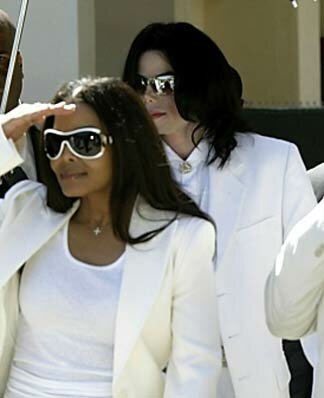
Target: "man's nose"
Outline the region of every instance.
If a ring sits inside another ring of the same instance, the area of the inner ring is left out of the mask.
[[[149,85],[147,86],[146,87],[144,93],[142,96],[144,104],[145,103],[151,103],[156,101],[157,99],[157,95],[150,85]]]

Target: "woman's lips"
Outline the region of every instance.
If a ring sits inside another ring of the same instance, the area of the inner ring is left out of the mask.
[[[61,173],[60,176],[61,180],[66,181],[71,180],[75,180],[83,177],[87,174],[84,172],[77,173],[75,172],[68,172],[64,173]]]

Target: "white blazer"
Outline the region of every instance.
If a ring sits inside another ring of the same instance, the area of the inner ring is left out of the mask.
[[[189,398],[215,398],[216,386],[221,364],[221,355],[216,304],[214,300],[215,292],[212,261],[214,250],[215,231],[211,224],[203,220],[189,217],[181,217],[149,242],[133,246],[127,245],[124,270],[117,318],[114,360],[113,393],[114,398]],[[46,189],[39,182],[23,181],[15,185],[0,202],[0,396],[3,396],[12,357],[17,326],[18,308],[19,268],[67,222],[77,208],[77,204],[66,214],[55,213],[46,206]],[[162,225],[170,218],[170,213],[156,211],[139,199],[138,211],[134,211],[131,221],[131,234],[137,235]],[[12,144],[2,138],[0,133],[0,152],[12,168],[19,160]],[[6,162],[0,160],[0,174],[7,171]],[[161,370],[167,365],[166,377]]]
[[[319,339],[319,357],[317,369],[315,376],[315,398],[322,398],[324,394],[324,359],[323,355],[324,333],[324,302],[323,298],[324,288],[324,199],[317,207],[308,215],[296,225],[289,235],[277,258],[276,265],[270,275],[266,287],[266,309],[268,325],[273,334],[290,339],[296,339],[316,331]]]
[[[316,200],[297,148],[291,143],[254,134],[244,134],[238,133],[236,137],[238,142],[237,146],[232,152],[229,160],[223,168],[218,168],[219,160],[208,166],[208,171],[202,174],[206,180],[202,186],[209,190],[201,204],[203,209],[214,218],[217,226],[217,258],[216,265],[217,299],[221,334],[236,398],[288,398],[288,385],[290,376],[282,348],[281,340],[272,336],[266,325],[264,305],[264,289],[267,277],[271,270],[284,239],[294,224],[315,206]],[[176,164],[174,158],[170,161],[181,185],[181,177],[176,170],[181,170],[181,163]],[[202,144],[200,157],[205,159],[207,154],[206,146]],[[197,152],[193,152],[194,160],[197,164]],[[190,194],[190,184],[184,185]],[[196,183],[193,177],[191,181],[192,187]],[[186,175],[190,178],[190,172]]]

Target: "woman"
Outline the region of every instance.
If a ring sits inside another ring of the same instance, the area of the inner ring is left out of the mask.
[[[289,396],[288,388],[289,374],[280,340],[271,336],[265,321],[263,292],[265,283],[284,238],[293,225],[315,205],[315,199],[297,148],[292,144],[250,133],[241,116],[241,83],[219,48],[208,36],[189,23],[155,23],[147,26],[138,34],[131,45],[124,68],[123,77],[141,96],[162,138],[174,176],[182,187],[217,224],[217,256],[216,267],[218,307],[224,355],[221,390],[224,397],[249,398],[253,397],[276,398]]]
[[[155,128],[137,95],[123,83],[114,78],[74,80],[59,90],[53,101],[56,105],[35,105],[30,108],[17,108],[0,119],[4,132],[0,137],[0,151],[6,160],[1,165],[1,174],[16,165],[16,152],[9,138],[18,139],[30,125],[44,116],[54,115],[46,118],[42,139],[44,149],[41,168],[43,185],[35,182],[23,181],[12,187],[0,203],[1,296],[0,319],[0,385],[5,398],[40,397],[169,397],[214,397],[221,360],[216,309],[212,299],[214,294],[212,258],[214,250],[214,228],[205,215],[181,192],[173,181]],[[67,109],[61,101],[74,105],[75,110]],[[18,272],[25,261],[23,272]],[[167,366],[166,377],[162,370]]]

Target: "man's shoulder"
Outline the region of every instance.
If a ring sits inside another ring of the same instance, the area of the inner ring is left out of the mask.
[[[262,135],[258,133],[254,132],[247,132],[243,133],[236,133],[237,147],[243,149],[258,150],[256,151],[265,150],[272,150],[289,151],[290,148],[296,145],[288,141],[280,139]]]

